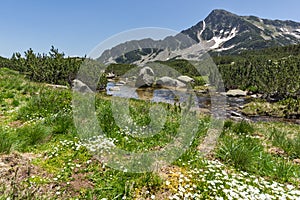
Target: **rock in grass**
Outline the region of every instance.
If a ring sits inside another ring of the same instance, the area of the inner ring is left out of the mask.
[[[231,97],[235,97],[246,96],[247,95],[247,91],[245,91],[238,89],[233,89],[235,90],[230,90],[226,92],[226,95]]]
[[[74,79],[73,82],[73,89],[76,91],[84,93],[90,93],[94,92],[89,88],[90,87],[81,81],[77,79]]]

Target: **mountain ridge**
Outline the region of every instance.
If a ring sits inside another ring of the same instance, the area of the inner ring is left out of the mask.
[[[181,31],[199,42],[199,29],[203,28],[203,24],[207,25],[203,31],[202,29],[201,37],[208,45],[210,50],[217,51],[226,51],[232,49],[229,54],[234,52],[239,53],[238,51],[245,49],[246,50],[261,49],[274,46],[284,46],[294,44],[299,44],[300,34],[300,23],[289,20],[275,20],[265,19],[254,16],[239,16],[225,10],[219,9],[215,9],[202,21],[188,29]],[[195,37],[198,33],[198,38]],[[212,45],[208,43],[213,43]]]
[[[222,9],[214,9],[206,18],[193,26],[182,31],[178,34],[174,36],[169,36],[161,40],[144,39],[125,42],[103,52],[98,60],[105,63],[117,62],[118,63],[135,63],[142,60],[154,61],[160,53],[160,49],[168,48],[174,51],[182,51],[191,47],[196,47],[196,53],[199,53],[199,46],[206,51],[210,52],[213,54],[238,54],[245,50],[249,50],[262,49],[270,47],[291,45],[296,44],[300,44],[300,23],[290,20],[275,20],[265,19],[250,15],[251,16],[240,16]],[[148,49],[146,53],[144,49]]]

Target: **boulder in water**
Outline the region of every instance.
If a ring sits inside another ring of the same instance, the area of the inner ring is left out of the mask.
[[[115,87],[111,87],[110,86],[109,91],[120,91],[120,88],[117,86],[113,86]]]
[[[179,76],[177,79],[182,82],[185,83],[190,83],[194,82],[194,79],[188,76]]]
[[[137,78],[136,83],[135,81],[135,86],[139,88],[140,87],[151,87],[153,85],[154,81],[154,74],[153,70],[149,67],[145,67],[140,70],[139,75]]]
[[[165,76],[160,78],[156,81],[156,85],[162,87],[175,87],[182,88],[186,86],[185,83],[182,82],[178,80],[174,79],[170,77]]]

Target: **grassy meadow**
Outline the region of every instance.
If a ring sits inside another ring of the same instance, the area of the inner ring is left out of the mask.
[[[267,123],[261,122],[257,123],[226,121],[216,147],[209,155],[204,156],[198,151],[211,122],[210,116],[201,115],[197,116],[198,129],[190,147],[175,161],[154,172],[135,173],[117,170],[110,167],[103,161],[96,159],[80,139],[73,121],[72,104],[72,93],[71,89],[54,88],[46,84],[29,81],[22,73],[5,68],[0,68],[0,199],[175,199],[300,199],[300,125],[277,122]],[[109,139],[109,146],[104,141],[99,148],[105,148],[108,152],[112,145],[133,152],[153,151],[169,143],[176,137],[180,120],[180,108],[174,105],[160,104],[167,112],[166,122],[159,134],[144,138],[136,138],[132,136],[132,132],[142,132],[143,130],[120,129],[115,122],[112,114],[110,97],[97,93],[95,107],[100,126]],[[138,100],[130,100],[130,114],[136,123],[142,127],[149,124],[149,110],[151,103]]]

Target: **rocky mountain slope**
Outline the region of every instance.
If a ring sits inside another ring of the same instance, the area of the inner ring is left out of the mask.
[[[211,12],[204,20],[174,36],[165,37],[165,39],[156,41],[148,38],[141,40],[130,41],[116,46],[111,49],[104,51],[99,60],[103,62],[131,63],[157,60],[163,58],[168,59],[172,53],[176,51],[176,55],[181,55],[183,58],[197,55],[202,50],[223,54],[231,54],[238,53],[244,50],[261,49],[274,46],[282,46],[300,43],[300,23],[288,20],[289,21],[263,19],[255,16],[239,16],[224,10],[217,9]],[[168,52],[164,51],[168,48]]]
[[[293,44],[298,44],[300,41],[300,23],[290,21],[286,21],[262,19],[254,16],[239,16],[223,10],[213,10],[205,19],[189,29],[182,31],[182,33],[186,34],[196,41],[207,47],[208,49],[221,52],[222,51],[227,51],[230,53],[247,49],[260,49],[272,46],[281,46]]]

